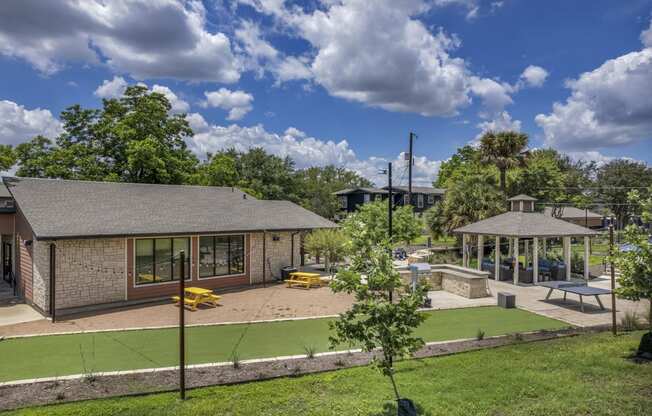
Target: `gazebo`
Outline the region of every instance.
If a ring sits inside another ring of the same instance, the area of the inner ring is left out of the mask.
[[[526,268],[529,240],[533,242],[532,268],[534,285],[539,281],[539,243],[543,242],[543,251],[546,252],[546,243],[548,238],[562,238],[563,244],[563,255],[565,266],[565,280],[571,280],[571,237],[584,238],[584,277],[587,281],[589,277],[589,245],[590,237],[597,235],[596,231],[552,217],[534,211],[536,199],[526,195],[519,195],[508,199],[511,211],[455,229],[454,232],[462,235],[463,247],[463,267],[469,267],[468,236],[477,236],[478,248],[478,269],[481,269],[484,256],[484,237],[495,237],[495,245],[494,276],[498,280],[500,273],[501,256],[500,251],[500,243],[502,238],[509,239],[511,253],[513,248],[513,280],[516,285],[519,281],[519,240],[525,240]]]

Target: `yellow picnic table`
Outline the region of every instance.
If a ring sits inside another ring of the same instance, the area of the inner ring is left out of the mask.
[[[221,297],[217,295],[213,294],[212,290],[195,287],[185,287],[184,305],[189,306],[193,312],[196,310],[198,305],[203,304],[211,304],[215,307],[218,307],[218,302]],[[173,296],[171,300],[175,301],[179,306],[180,302],[180,296]]]
[[[314,285],[321,287],[323,283],[321,279],[321,275],[319,273],[303,272],[293,272],[289,275],[291,279],[285,280],[289,288],[295,285],[296,286],[302,286],[309,290]]]

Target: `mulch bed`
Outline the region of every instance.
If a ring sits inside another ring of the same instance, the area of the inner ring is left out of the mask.
[[[46,381],[24,384],[0,386],[0,410],[5,410],[31,406],[122,396],[136,395],[177,390],[179,381],[178,370],[163,370],[159,371],[112,375],[87,375],[82,378],[68,380]],[[312,358],[305,357],[267,360],[255,362],[241,362],[237,369],[231,364],[186,369],[186,387],[191,388],[232,384],[329,371],[345,368],[368,365],[371,361],[374,353],[350,352],[343,352],[335,354],[318,354]],[[445,342],[428,344],[415,354],[415,358],[421,358],[447,355],[481,349],[498,347],[517,343],[547,340],[601,330],[605,328],[597,327],[590,330],[575,328],[553,331],[544,331],[522,334],[515,334],[489,338],[482,340],[469,340]]]

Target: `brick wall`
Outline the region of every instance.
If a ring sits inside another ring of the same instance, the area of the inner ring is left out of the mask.
[[[294,238],[294,264],[297,268],[300,263],[300,237],[298,233],[291,237],[293,232],[277,232],[279,233],[268,232],[266,235],[266,256],[269,261],[265,261],[266,267],[266,281],[270,281],[280,276],[280,269],[285,266],[290,266],[292,262],[290,254],[291,246],[291,238]],[[250,279],[252,284],[261,283],[263,280],[263,233],[252,233],[251,238],[250,265]],[[274,241],[274,236],[279,237],[278,241]]]
[[[61,309],[120,301],[125,300],[125,248],[124,239],[119,238],[111,239],[96,239],[62,240],[56,241],[56,308]],[[50,241],[34,241],[34,303],[45,311],[49,311],[49,251]]]

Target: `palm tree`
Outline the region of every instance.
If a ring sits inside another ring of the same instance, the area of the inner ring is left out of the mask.
[[[506,131],[498,132],[488,131],[480,138],[480,149],[482,161],[487,164],[493,164],[500,170],[500,190],[504,193],[506,189],[506,173],[508,169],[520,165],[524,159],[522,155],[526,148],[528,143],[528,137],[526,134],[514,131]]]

